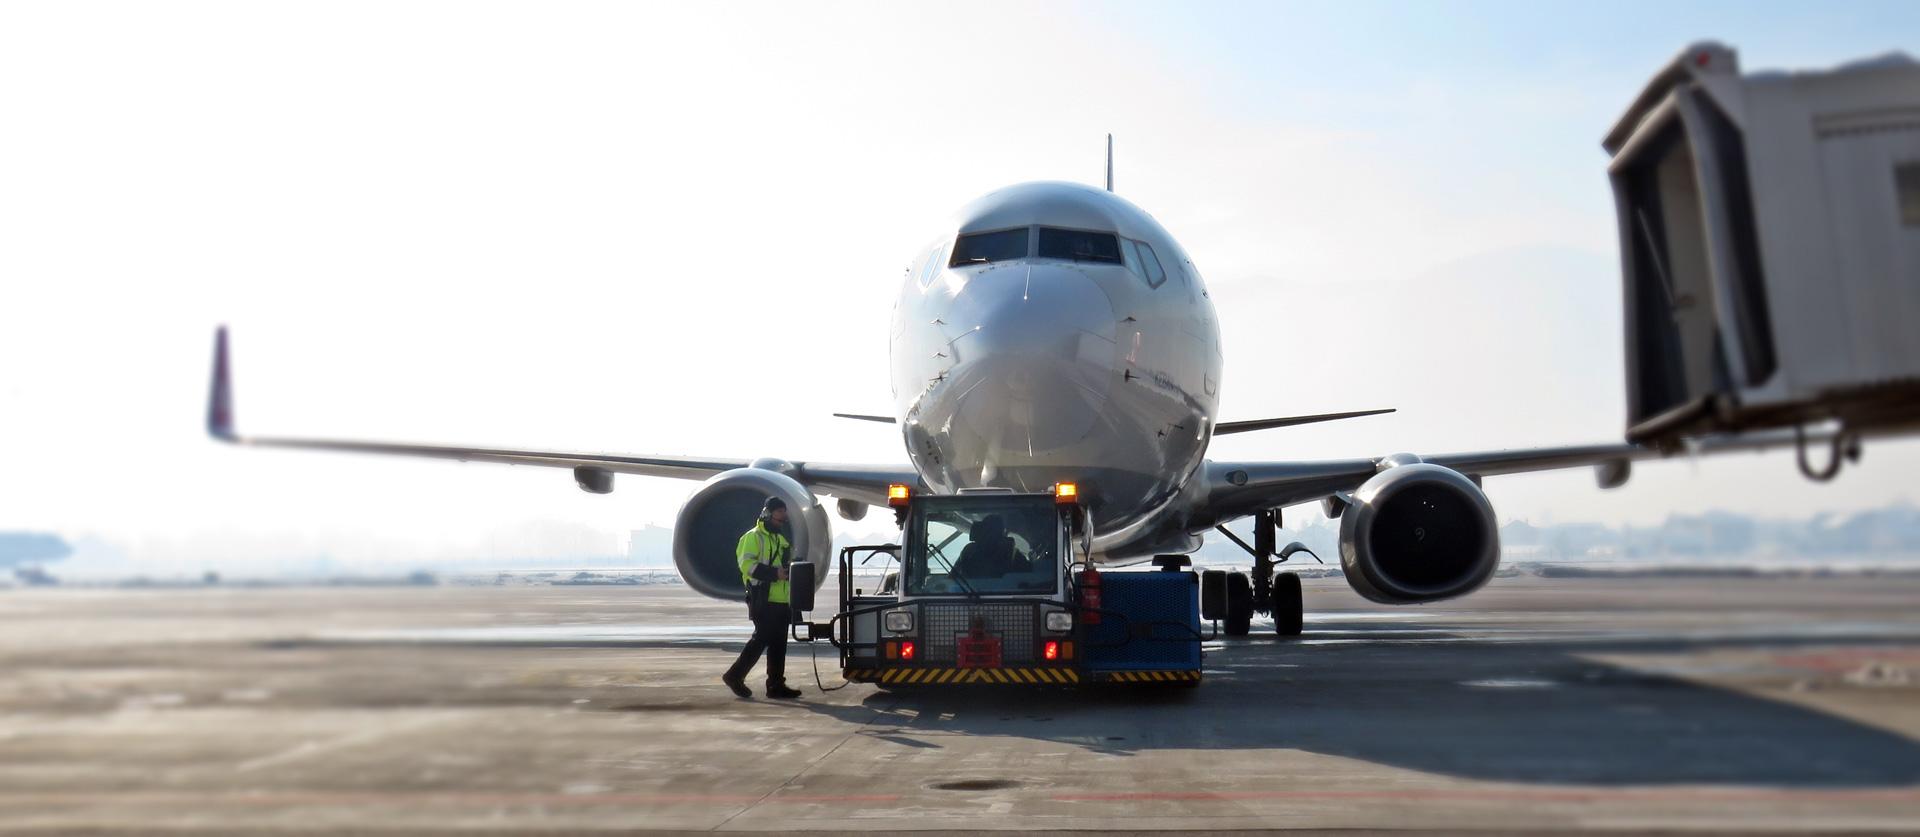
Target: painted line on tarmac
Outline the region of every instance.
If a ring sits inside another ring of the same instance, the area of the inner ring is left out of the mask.
[[[742,621],[738,624],[643,625],[639,624],[539,625],[397,629],[341,629],[315,632],[304,638],[309,641],[333,643],[460,645],[567,643],[587,644],[669,640],[689,643],[737,640],[751,635],[751,626]]]
[[[1467,788],[1453,789],[1353,790],[1191,791],[1082,793],[1055,794],[1048,797],[1052,801],[1069,802],[1287,800],[1474,801],[1612,802],[1630,800],[1640,801],[1703,802],[1757,801],[1850,802],[1873,801],[1902,802],[1920,801],[1920,787],[1857,789],[1680,788],[1672,789],[1624,788],[1541,789],[1533,788]]]
[[[12,792],[0,793],[0,806],[19,804],[188,805],[298,806],[305,805],[431,805],[435,804],[500,805],[660,805],[725,803],[748,804],[823,804],[857,802],[899,802],[905,797],[887,794],[830,795],[679,794],[603,793],[594,794],[486,792],[238,792],[201,794],[189,792]]]
[[[1284,640],[1289,645],[1407,644],[1412,645],[1586,644],[1747,642],[1798,643],[1812,642],[1901,641],[1920,640],[1920,623],[1837,623],[1794,625],[1762,624],[1726,628],[1694,629],[1682,628],[1666,631],[1604,630],[1588,625],[1569,624],[1562,627],[1450,628],[1440,621],[1432,626],[1421,628],[1382,627],[1315,631],[1310,627],[1301,637]],[[1259,645],[1238,640],[1224,647],[1229,649]]]

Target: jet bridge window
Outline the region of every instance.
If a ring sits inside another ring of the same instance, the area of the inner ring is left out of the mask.
[[[1029,228],[1023,228],[962,235],[955,242],[949,266],[956,267],[1026,258],[1028,254]]]
[[[1042,258],[1051,258],[1093,262],[1122,263],[1117,236],[1110,233],[1047,228],[1043,227],[1039,229],[1037,255]]]

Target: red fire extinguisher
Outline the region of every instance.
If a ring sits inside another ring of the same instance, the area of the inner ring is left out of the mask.
[[[1079,584],[1082,624],[1100,624],[1100,615],[1099,610],[1102,606],[1101,579],[1099,571],[1091,566],[1080,573]]]

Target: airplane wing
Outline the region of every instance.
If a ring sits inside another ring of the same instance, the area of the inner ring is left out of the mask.
[[[1218,422],[1214,428],[1214,435],[1221,435],[1295,426],[1307,424],[1392,413],[1396,409],[1388,408],[1345,412],[1281,417],[1253,420]],[[889,416],[865,414],[833,413],[834,417],[870,422],[892,424],[897,420]]]
[[[1210,526],[1263,510],[1315,501],[1342,492],[1352,491],[1377,473],[1385,457],[1320,461],[1209,461],[1205,468],[1210,491],[1202,513],[1193,522]],[[1766,451],[1800,444],[1793,430],[1702,437],[1675,451],[1624,443],[1608,443],[1560,447],[1420,455],[1419,461],[1443,466],[1474,477],[1491,476],[1596,465],[1602,487],[1612,487],[1625,482],[1631,462],[1694,455]],[[1805,434],[1806,443],[1836,441],[1831,432]]]
[[[1396,409],[1389,408],[1358,411],[1283,417],[1253,420],[1220,422],[1215,425],[1214,430],[1215,435],[1221,435],[1295,426],[1307,424],[1392,413]]]
[[[213,373],[207,419],[208,434],[223,442],[247,446],[410,456],[476,462],[571,468],[579,487],[598,494],[610,491],[612,473],[699,480],[755,462],[749,459],[564,452],[509,448],[475,447],[368,441],[250,436],[239,433],[235,424],[227,332],[224,327],[217,332]],[[919,485],[918,475],[907,465],[869,465],[795,462],[788,474],[815,492],[885,506],[887,485],[897,483]]]

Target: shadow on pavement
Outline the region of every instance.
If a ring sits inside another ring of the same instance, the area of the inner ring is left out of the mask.
[[[878,690],[856,705],[807,702],[808,709],[865,726],[860,734],[925,747],[953,735],[1025,737],[1122,755],[1160,749],[1297,749],[1455,777],[1517,783],[1632,785],[1718,784],[1844,788],[1906,786],[1920,782],[1920,744],[1896,734],[1808,708],[1585,659],[1583,653],[1673,651],[1675,642],[1411,643],[1391,641],[1315,645],[1258,638],[1235,641],[1209,655],[1207,681],[1197,689],[1014,690],[979,687]],[[1708,652],[1728,645],[1705,642],[1681,650]],[[1322,629],[1365,632],[1366,626],[1321,625]]]
[[[788,680],[805,688],[807,699],[786,705],[862,727],[858,734],[904,747],[935,750],[950,736],[1002,736],[1060,743],[1118,756],[1157,750],[1294,749],[1473,780],[1566,785],[1721,785],[1858,788],[1920,785],[1920,742],[1819,710],[1658,673],[1609,665],[1586,656],[1609,653],[1703,655],[1734,649],[1787,649],[1799,646],[1883,644],[1886,636],[1827,634],[1812,638],[1757,635],[1688,640],[1669,636],[1588,636],[1557,640],[1469,639],[1437,625],[1413,630],[1374,621],[1322,621],[1304,642],[1256,636],[1229,642],[1208,654],[1206,682],[1196,689],[928,687],[886,691],[858,684],[826,697],[814,689],[810,653],[819,651],[821,674],[829,686],[840,680],[832,648],[789,647]],[[716,637],[595,641],[562,638],[491,642],[464,636],[449,644],[471,648],[713,649],[731,655],[740,644]],[[732,711],[715,680],[715,698],[615,706],[620,711]],[[283,651],[436,644],[433,640],[399,639],[369,642],[290,641],[262,644]],[[488,701],[516,703],[543,698],[539,688],[515,689],[487,688]]]

